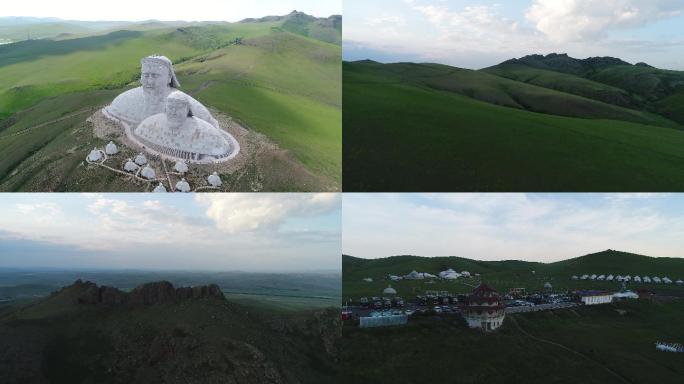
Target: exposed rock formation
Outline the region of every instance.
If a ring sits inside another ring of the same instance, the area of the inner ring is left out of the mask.
[[[98,287],[95,283],[88,281],[84,282],[79,279],[72,285],[64,288],[56,294],[60,294],[71,291],[75,292],[76,301],[81,304],[129,305],[150,305],[175,303],[184,300],[195,299],[218,298],[223,299],[224,297],[219,286],[214,284],[204,286],[186,287],[175,288],[171,283],[166,281],[147,283],[137,287],[129,293],[124,292],[116,288],[105,286]]]

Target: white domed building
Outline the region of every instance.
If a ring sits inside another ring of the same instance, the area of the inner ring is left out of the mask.
[[[388,287],[383,290],[383,297],[391,297],[396,296],[397,292],[396,290],[389,285]]]
[[[110,156],[118,153],[118,147],[111,141],[106,145],[105,149],[105,153]]]
[[[141,176],[145,178],[145,179],[152,180],[156,178],[156,174],[155,170],[151,167],[150,168],[149,164],[143,168],[141,172]]]
[[[96,148],[94,148],[89,154],[87,158],[88,161],[93,162],[97,162],[101,160],[102,159],[102,155],[101,151]]]
[[[485,332],[490,332],[499,328],[503,323],[505,316],[505,306],[501,297],[498,292],[491,287],[482,282],[471,294],[467,296],[462,309],[463,316],[470,328],[476,329],[480,329]]]
[[[140,153],[135,157],[134,161],[137,165],[142,166],[148,163],[147,158],[143,155],[145,154]]]
[[[124,166],[124,170],[127,172],[132,172],[130,173],[136,172],[139,168],[139,167],[132,159],[128,159],[128,160]]]
[[[177,182],[175,187],[177,191],[184,192],[182,193],[187,193],[191,191],[191,189],[189,184],[184,177],[181,181]]]
[[[174,168],[176,172],[183,174],[188,172],[188,167],[186,163],[184,161],[180,160],[176,162]]]

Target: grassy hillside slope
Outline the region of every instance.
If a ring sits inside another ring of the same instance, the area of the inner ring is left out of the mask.
[[[546,282],[551,282],[555,290],[592,289],[619,290],[621,286],[619,282],[583,281],[570,280],[572,275],[597,274],[667,276],[674,280],[684,278],[684,259],[676,258],[659,258],[609,250],[561,261],[550,263],[527,262],[518,260],[500,261],[480,261],[457,257],[434,257],[398,256],[376,259],[362,259],[343,255],[343,298],[357,300],[363,296],[378,296],[387,285],[391,283],[401,296],[410,298],[420,294],[426,290],[446,290],[451,292],[466,293],[472,290],[472,286],[478,284],[480,278],[451,281],[436,281],[431,283],[419,280],[405,280],[397,282],[388,282],[385,278],[388,274],[405,275],[414,270],[421,272],[428,272],[436,275],[441,271],[451,268],[457,271],[468,271],[472,274],[477,273],[481,275],[481,279],[502,292],[507,292],[510,288],[523,287],[532,291],[540,291]],[[684,286],[629,283],[629,289],[642,288],[676,292],[680,296],[684,295]],[[369,276],[374,280],[371,284],[361,280]]]
[[[287,17],[279,21],[228,23],[137,31],[120,31],[104,35],[58,41],[38,40],[0,46],[0,148],[11,148],[0,163],[0,190],[53,190],[57,188],[74,188],[82,176],[75,168],[87,154],[93,140],[80,125],[89,115],[80,115],[69,121],[50,122],[47,126],[17,134],[41,121],[49,121],[45,116],[66,116],[84,109],[101,107],[127,88],[137,85],[140,58],[152,54],[164,54],[174,61],[183,90],[206,104],[236,118],[243,126],[265,135],[282,148],[287,150],[311,172],[326,180],[325,185],[339,186],[341,177],[341,46],[287,31],[283,27]],[[82,185],[85,190],[121,190],[115,178],[98,180],[97,185]],[[53,177],[22,172],[29,168],[39,173],[44,169],[36,163],[55,165]],[[321,188],[315,185],[285,185],[277,188],[288,190],[305,190]],[[22,177],[8,179],[13,173]]]
[[[3,373],[3,382],[11,383],[32,382],[73,383],[141,383],[161,380],[167,382],[226,382],[257,383],[269,381],[315,383],[334,378],[337,371],[333,362],[336,353],[333,347],[339,333],[336,325],[337,311],[329,310],[286,312],[256,307],[246,307],[218,297],[190,299],[172,303],[165,302],[146,305],[84,304],[77,300],[87,295],[82,288],[75,285],[66,288],[48,298],[28,305],[3,309],[0,313],[0,330],[3,359],[0,363]]]
[[[365,70],[379,76],[387,76],[389,80],[405,83],[423,85],[435,89],[453,92],[475,99],[498,105],[535,112],[555,115],[596,119],[601,118],[620,120],[667,127],[680,128],[677,124],[660,116],[641,111],[621,107],[587,97],[581,93],[568,92],[562,88],[578,87],[582,89],[597,88],[617,93],[618,89],[565,74],[547,73],[547,79],[540,79],[539,84],[511,80],[485,72],[468,70],[437,64],[426,64],[404,63],[383,65],[378,63],[362,63]],[[560,78],[562,85],[557,88],[547,86],[552,78]]]
[[[457,94],[410,82],[393,80],[393,74],[378,74],[377,64],[364,62],[344,63],[344,189],[350,191],[643,191],[684,191],[684,134],[681,130],[616,120],[571,118],[538,113],[495,105]]]

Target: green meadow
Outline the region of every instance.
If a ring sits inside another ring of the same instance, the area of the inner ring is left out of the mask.
[[[344,190],[355,191],[615,191],[684,191],[684,134],[679,103],[684,73],[623,65],[583,75],[506,63],[479,71],[465,70],[437,64],[381,64],[370,61],[344,62]],[[618,75],[632,80],[618,81]]]
[[[90,114],[80,115],[69,121],[53,120],[90,108],[101,108],[118,94],[138,84],[140,58],[153,54],[163,54],[172,59],[183,90],[207,105],[233,117],[247,128],[263,135],[288,152],[310,172],[320,178],[323,186],[281,185],[284,190],[339,189],[341,182],[341,46],[317,39],[320,34],[306,35],[290,32],[282,26],[287,22],[301,25],[305,31],[324,28],[319,21],[302,14],[294,14],[275,20],[257,20],[249,22],[207,24],[173,27],[160,23],[156,28],[115,31],[110,33],[63,40],[31,40],[0,46],[0,154],[0,190],[51,190],[59,185],[66,190],[116,190],[120,187],[113,176],[97,175],[98,179],[83,183],[83,171],[74,168],[97,142],[82,124]],[[25,173],[26,169],[35,169],[36,160],[57,165],[58,180],[47,179],[44,175]],[[331,25],[328,37],[342,32]]]
[[[351,323],[344,324],[341,348],[342,376],[345,381],[383,383],[438,382],[461,383],[569,383],[679,383],[684,372],[680,354],[659,352],[655,348],[655,341],[681,341],[684,337],[684,329],[679,325],[684,311],[684,301],[661,304],[641,300],[573,309],[511,315],[507,316],[501,329],[490,335],[467,328],[459,316],[412,317],[407,326],[390,328],[362,329]]]

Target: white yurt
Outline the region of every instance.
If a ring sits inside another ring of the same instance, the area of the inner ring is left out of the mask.
[[[149,180],[155,179],[156,178],[156,174],[155,170],[151,167],[150,168],[149,164],[143,168],[141,172],[141,176]]]
[[[101,151],[96,148],[94,148],[89,154],[87,158],[88,161],[92,162],[96,162],[101,160],[102,159],[102,155]]]
[[[218,187],[222,186],[222,181],[220,177],[218,176],[217,172],[213,172],[207,179],[209,184],[214,187]]]
[[[397,291],[389,285],[388,287],[383,290],[383,296],[386,297],[395,296],[397,293]]]
[[[135,157],[134,161],[137,165],[142,166],[146,164],[148,162],[145,156],[141,153],[140,153]]]
[[[168,192],[162,183],[159,183],[157,187],[154,188],[153,192],[156,193],[163,193]]]
[[[181,173],[187,173],[188,171],[188,167],[184,161],[177,161],[175,164],[174,168],[176,172]]]
[[[186,193],[191,191],[189,183],[183,178],[181,181],[177,182],[175,187],[177,191],[183,192]]]
[[[137,171],[139,167],[136,163],[131,160],[133,159],[128,159],[128,160],[124,166],[124,170],[128,172],[135,172]]]
[[[105,153],[108,155],[114,155],[118,153],[118,149],[116,145],[111,141],[106,145],[105,149]]]

